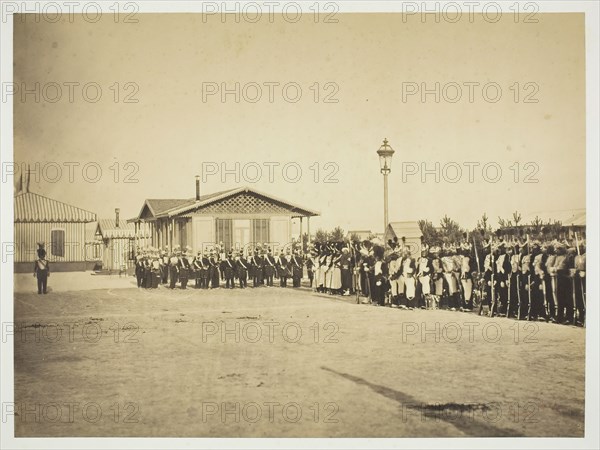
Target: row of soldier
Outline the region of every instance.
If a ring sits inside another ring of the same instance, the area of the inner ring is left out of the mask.
[[[300,287],[304,268],[304,259],[298,249],[282,251],[278,256],[274,256],[270,248],[257,247],[254,251],[248,250],[246,256],[243,252],[235,251],[223,252],[223,246],[216,245],[212,250],[199,251],[194,255],[190,246],[183,250],[176,246],[170,253],[168,248],[161,250],[154,248],[140,249],[136,257],[135,273],[138,288],[156,288],[161,284],[173,289],[178,288],[185,289],[192,280],[196,289],[211,289],[220,288],[223,281],[225,288],[233,289],[237,285],[241,288],[247,288],[249,280],[252,287],[273,286],[275,278],[279,280],[280,287],[288,287],[288,279],[294,287]]]
[[[487,304],[489,315],[581,325],[585,323],[585,244],[578,242],[557,242],[490,240],[477,249],[466,239],[454,245],[430,246],[422,242],[420,256],[412,256],[408,245],[400,244],[396,239],[388,241],[388,248],[366,241],[350,244],[337,242],[314,245],[307,266],[315,275],[311,277],[311,285],[318,291],[348,295],[353,294],[367,296],[371,303],[405,309],[424,308],[444,308],[452,310],[472,311],[476,302],[479,315]]]

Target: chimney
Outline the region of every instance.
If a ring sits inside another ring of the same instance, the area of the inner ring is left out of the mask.
[[[120,210],[119,208],[115,208],[115,227],[118,228],[119,228],[119,218]]]
[[[196,201],[200,201],[200,176],[198,175],[195,176],[196,184]]]

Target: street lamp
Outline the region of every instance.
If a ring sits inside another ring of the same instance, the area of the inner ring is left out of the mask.
[[[395,152],[389,144],[388,146],[388,140],[385,138],[382,145],[377,152],[379,156],[380,166],[380,170],[383,175],[384,179],[384,225],[383,232],[385,236],[386,229],[388,225],[388,175],[391,171],[391,165],[392,157]]]

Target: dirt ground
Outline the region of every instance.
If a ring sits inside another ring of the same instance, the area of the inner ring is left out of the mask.
[[[17,285],[15,297],[15,436],[335,437],[540,436],[581,437],[584,433],[585,329],[537,322],[532,323],[446,311],[409,311],[355,304],[352,299],[312,293],[307,289],[269,288],[204,291],[189,290],[142,290],[126,287],[50,293],[44,296]]]

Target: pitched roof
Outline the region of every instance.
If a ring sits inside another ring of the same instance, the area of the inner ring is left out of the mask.
[[[173,216],[183,214],[192,210],[204,207],[216,202],[241,193],[252,193],[256,195],[261,196],[269,200],[282,205],[288,209],[293,213],[298,213],[298,216],[320,216],[319,212],[307,209],[268,194],[262,192],[250,187],[245,186],[239,188],[228,190],[213,194],[205,199],[201,198],[200,201],[193,201],[191,204],[170,210],[166,215]]]
[[[127,221],[132,222],[146,218],[144,213],[147,209],[153,218],[162,217],[171,217],[186,213],[196,209],[204,207],[237,194],[250,192],[268,199],[274,202],[279,203],[291,211],[303,216],[318,216],[320,213],[299,206],[249,187],[240,187],[201,196],[199,202],[194,199],[147,199],[144,204],[137,217]]]
[[[137,217],[128,220],[127,222],[134,222],[143,218],[146,208],[153,218],[164,216],[170,211],[179,208],[195,204],[196,202],[195,198],[189,198],[187,199],[146,199]],[[210,194],[200,196],[201,202],[233,190],[232,188],[231,190],[222,191]]]
[[[388,226],[392,230],[396,237],[400,238],[404,236],[404,237],[409,238],[413,238],[422,236],[422,233],[418,224],[418,222],[412,221],[405,221],[403,222],[390,222]]]
[[[103,238],[135,238],[135,225],[122,220],[119,221],[119,227],[116,227],[116,221],[114,217],[110,219],[99,219],[95,232],[96,235],[100,235]],[[138,237],[149,237],[149,233],[144,230],[138,230]]]
[[[14,196],[14,222],[63,222],[84,223],[96,221],[96,214],[86,210],[31,192],[25,192]]]

